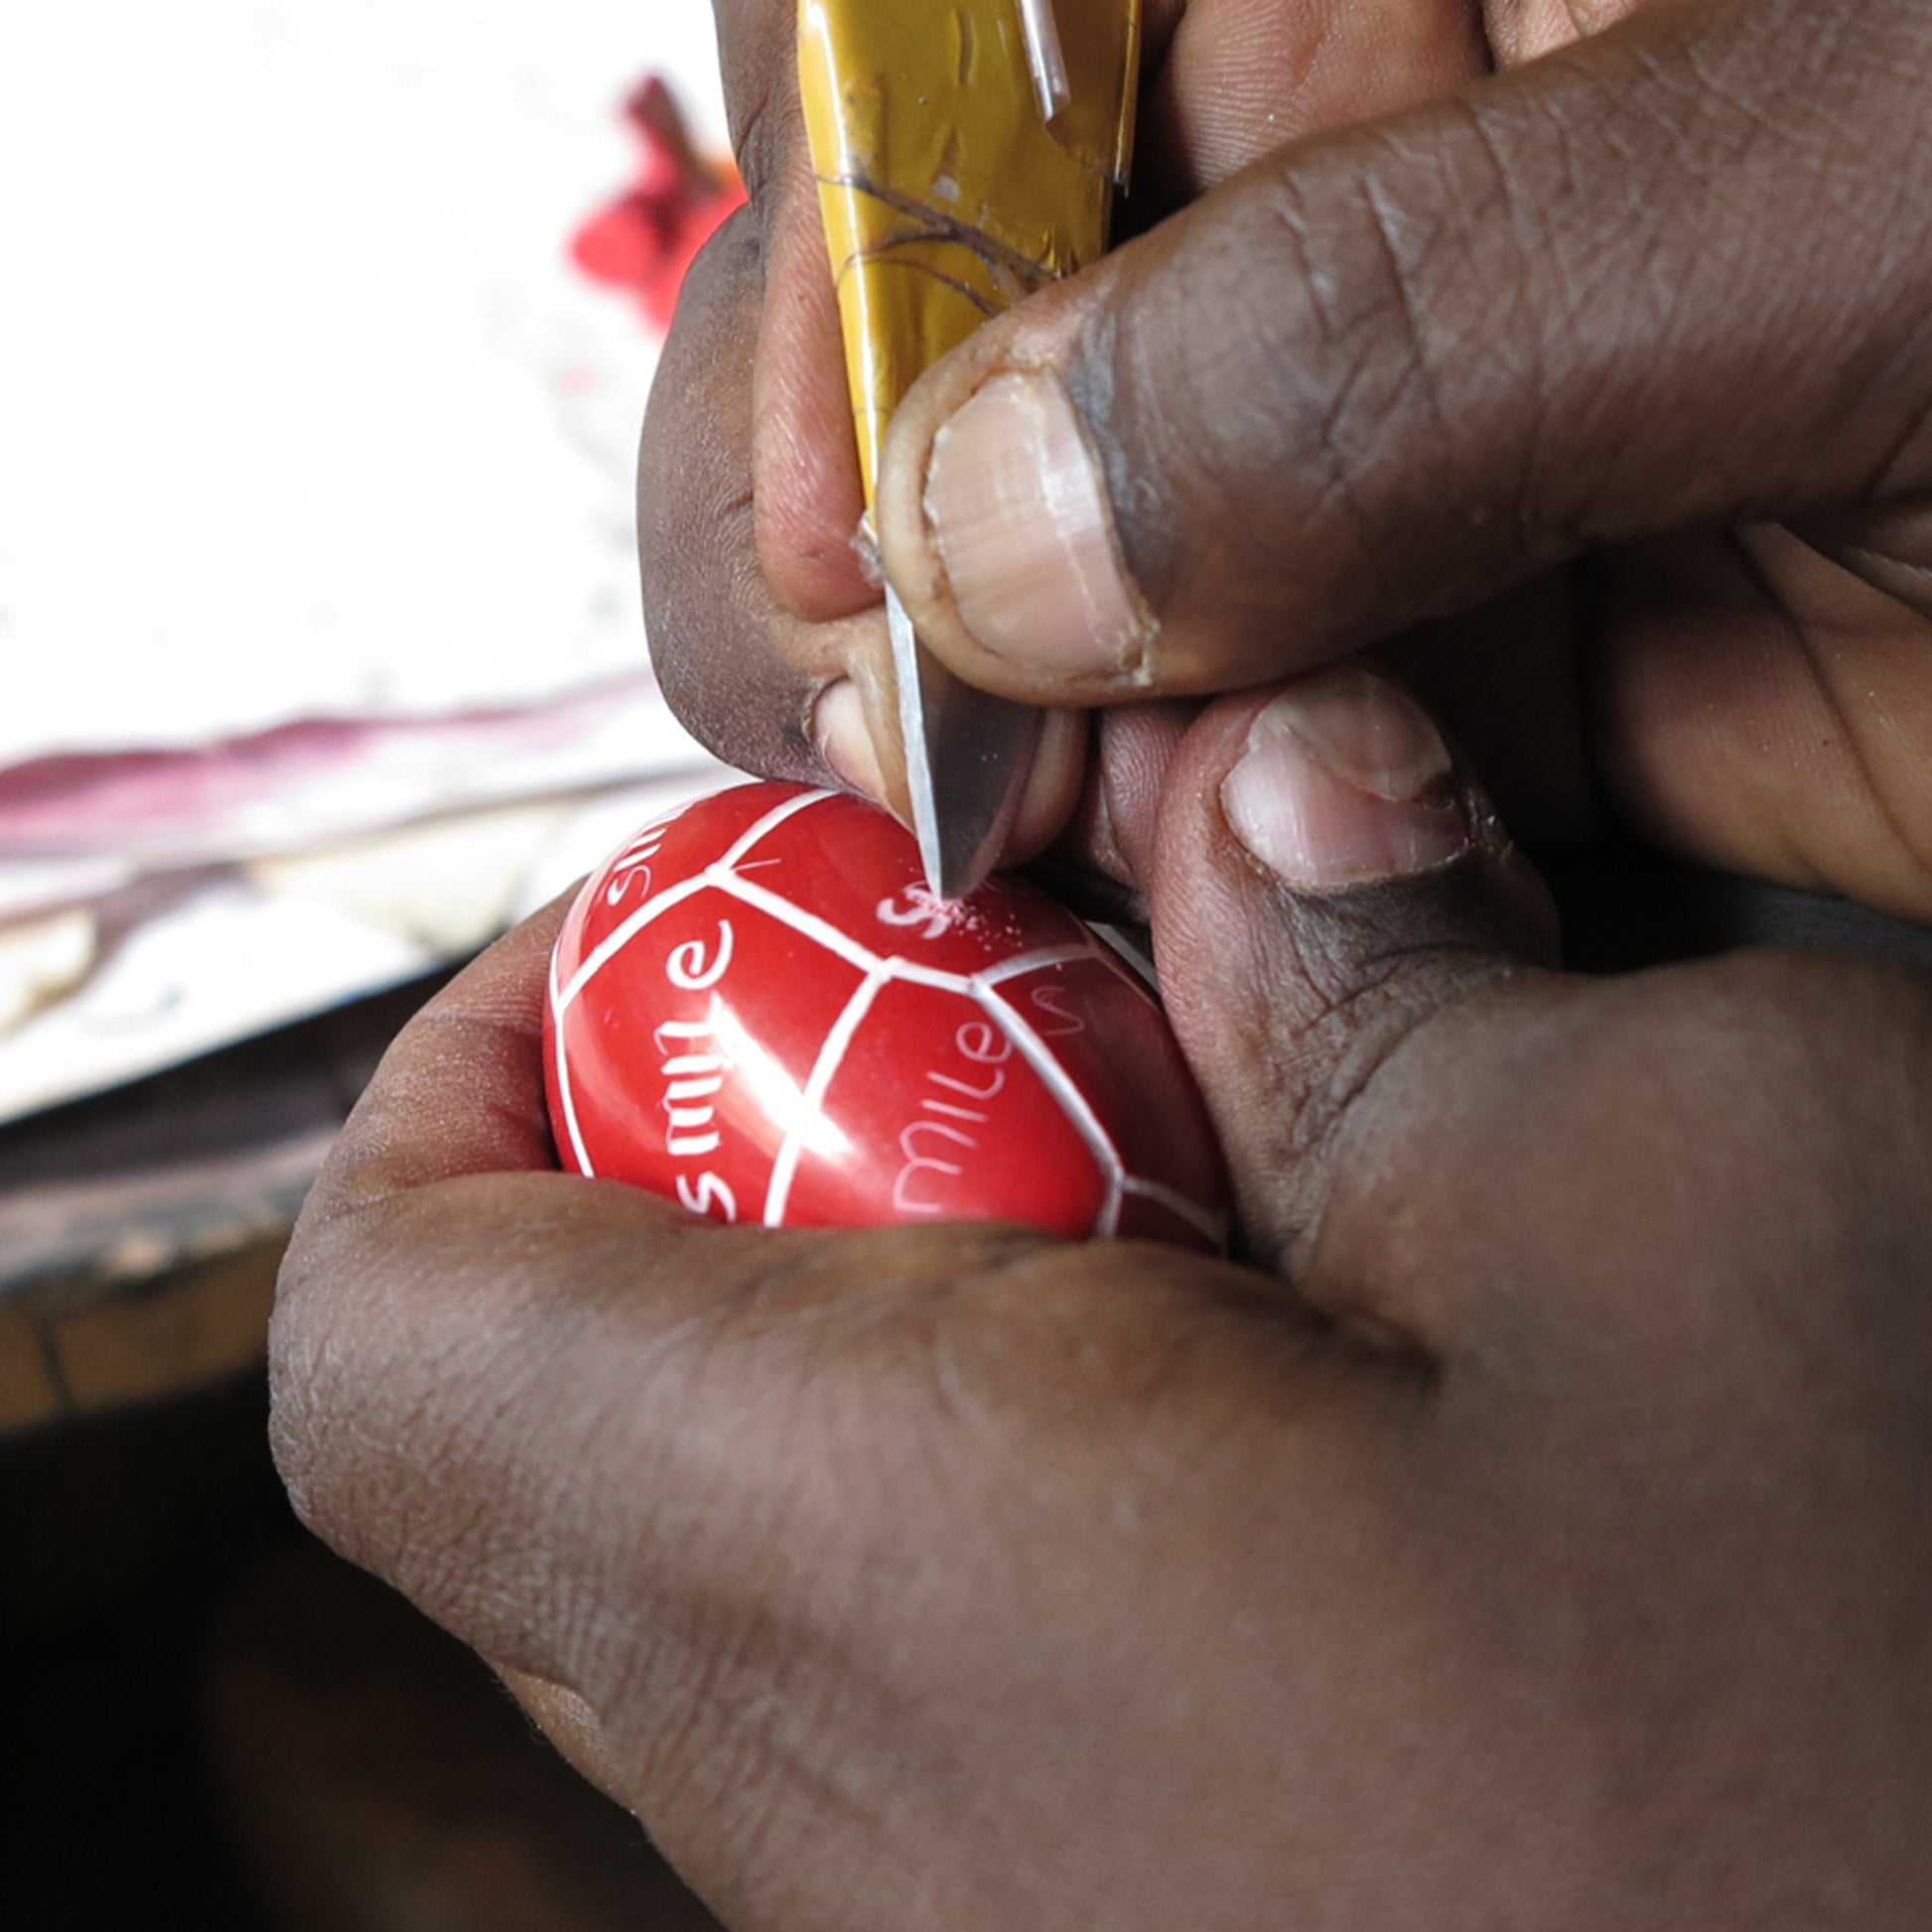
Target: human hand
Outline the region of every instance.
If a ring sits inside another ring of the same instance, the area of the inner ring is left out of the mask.
[[[719,1228],[637,1192],[554,1173],[541,1096],[539,1026],[553,914],[498,947],[405,1033],[350,1126],[296,1236],[273,1331],[277,1452],[305,1517],[485,1654],[564,1750],[636,1814],[730,1925],[846,1932],[1050,1927],[1622,1932],[1922,1927],[1932,1915],[1932,1572],[1923,1531],[1932,1483],[1932,993],[1922,976],[1851,960],[1756,954],[1602,983],[1552,974],[1536,887],[1422,715],[1358,669],[1214,706],[1163,764],[1125,714],[1106,762],[1110,823],[1151,903],[1170,1005],[1232,1159],[1249,1265],[976,1226],[815,1233]]]
[[[1906,213],[1932,185],[1932,151],[1918,138],[1932,94],[1932,54],[1912,0],[1686,0],[1684,5],[1225,5],[1157,10],[1145,171],[1174,215],[1088,273],[991,325],[912,393],[889,447],[879,520],[886,562],[928,643],[976,683],[1064,707],[1235,688],[1429,624],[1407,657],[1518,816],[1574,821],[1592,787],[1635,827],[1703,862],[1932,915],[1932,606],[1923,332],[1932,268]],[[703,443],[706,485],[645,498],[646,581],[666,684],[725,753],[759,768],[812,774],[811,700],[844,670],[856,678],[815,714],[840,769],[872,791],[892,790],[850,693],[882,690],[880,621],[844,541],[858,514],[814,212],[788,117],[789,24],[746,2],[722,13],[740,98],[767,104],[752,123],[754,171],[765,244],[756,492],[746,479],[757,277],[715,260],[652,417],[649,468]],[[1028,425],[1078,420],[1060,496],[1088,506],[1077,530],[1053,535]],[[1063,734],[1035,790],[1025,846],[1048,837],[1078,785],[1078,740]],[[726,498],[756,509],[761,574],[744,540],[707,553],[690,534]],[[1619,21],[1611,30],[1470,89],[1471,77]],[[1281,147],[1283,138],[1373,115],[1374,124]]]
[[[723,69],[750,202],[689,278],[646,423],[638,509],[652,647],[668,694],[683,720],[730,761],[769,775],[849,784],[904,806],[882,598],[853,549],[863,506],[832,281],[797,97],[794,0],[716,0]],[[1479,37],[1462,8],[1390,0],[1147,0],[1147,83],[1134,207],[1140,219],[1180,205],[1285,139],[1339,118],[1393,110],[1480,72]],[[1078,713],[1064,713],[1049,732],[1016,829],[1015,856],[1032,853],[1064,823],[1085,771],[1084,730]]]

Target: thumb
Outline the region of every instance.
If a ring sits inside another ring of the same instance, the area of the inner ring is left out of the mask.
[[[1520,1006],[1525,983],[1561,985],[1539,968],[1555,954],[1554,914],[1540,882],[1503,833],[1479,788],[1419,705],[1379,674],[1354,663],[1212,707],[1191,730],[1170,765],[1151,850],[1131,855],[1147,884],[1164,994],[1228,1155],[1245,1238],[1256,1260],[1285,1269],[1311,1296],[1306,1264],[1337,1203],[1366,1192],[1401,1205],[1418,1146],[1428,1167],[1429,1109],[1454,1097],[1395,1066],[1479,1004]],[[1386,1102],[1395,1089],[1413,1096],[1392,1124]]]
[[[976,684],[1059,706],[1249,686],[1476,601],[1592,545],[1705,522],[1774,518],[1923,489],[1932,462],[1924,421],[1932,254],[1888,240],[1932,190],[1932,146],[1920,138],[1932,68],[1922,6],[1907,0],[1685,0],[1406,116],[1282,149],[1091,271],[994,323],[928,375],[902,408],[886,454],[880,512],[883,557],[924,639]]]

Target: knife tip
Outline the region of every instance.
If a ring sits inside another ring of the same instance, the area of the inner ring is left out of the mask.
[[[944,836],[944,818],[938,812],[917,814],[920,820],[917,831],[921,863],[929,893],[938,900],[950,902],[968,897],[989,876],[995,855],[984,840],[971,844]]]

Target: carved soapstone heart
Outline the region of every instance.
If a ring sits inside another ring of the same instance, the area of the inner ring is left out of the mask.
[[[705,798],[647,827],[586,883],[554,951],[545,1044],[551,1115],[560,1157],[570,1171],[631,1182],[720,1220],[777,1225],[861,1225],[964,1218],[1026,1221],[1069,1236],[1146,1236],[1211,1250],[1226,1227],[1226,1180],[1203,1105],[1158,1004],[1134,972],[1076,916],[1025,883],[1000,877],[956,904],[928,895],[912,838],[883,811],[850,797],[777,784],[748,784]]]

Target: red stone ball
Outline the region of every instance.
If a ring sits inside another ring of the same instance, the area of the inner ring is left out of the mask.
[[[1223,1245],[1229,1212],[1226,1179],[1206,1111],[1158,1003],[1139,976],[1080,919],[1023,881],[997,877],[961,902],[937,901],[925,887],[914,840],[885,812],[852,797],[779,784],[745,784],[697,801],[647,826],[586,883],[554,949],[545,1041],[551,1117],[562,1163],[572,1172],[632,1182],[722,1221],[780,1226],[873,1225],[950,1219],[1013,1219],[1068,1236],[1147,1236],[1211,1251]]]

